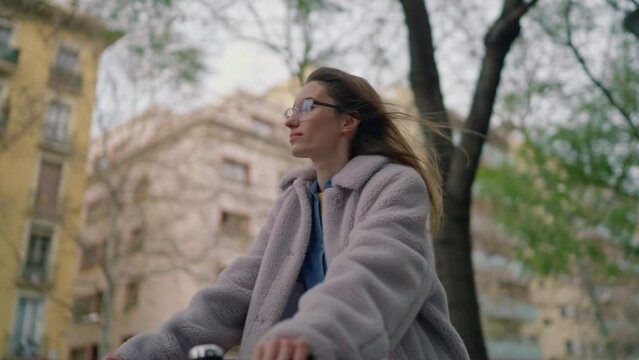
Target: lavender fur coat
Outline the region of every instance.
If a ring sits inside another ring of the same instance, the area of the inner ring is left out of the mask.
[[[383,156],[359,156],[352,159],[332,180],[333,187],[324,192],[322,217],[327,267],[326,280],[301,296],[296,283],[310,236],[311,216],[310,185],[315,175],[312,166],[291,172],[282,181],[283,193],[268,217],[249,254],[237,260],[221,274],[216,284],[197,292],[186,310],[174,316],[156,333],[136,336],[121,346],[115,353],[125,359],[184,359],[187,351],[193,345],[212,342],[227,348],[240,344],[240,359],[248,359],[259,340],[277,337],[300,337],[306,340],[317,360],[341,359],[348,360],[397,359],[468,359],[464,345],[449,320],[445,292],[434,270],[433,254],[425,228],[428,209],[426,188],[418,173],[412,168],[391,163]]]

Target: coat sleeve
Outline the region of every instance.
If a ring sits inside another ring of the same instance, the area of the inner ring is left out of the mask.
[[[395,167],[393,171],[375,175],[362,190],[358,206],[358,212],[362,211],[348,238],[348,243],[341,253],[331,261],[324,282],[309,290],[300,300],[298,313],[291,319],[281,322],[270,330],[262,339],[279,337],[302,338],[308,343],[316,359],[381,359],[388,355],[401,339],[413,322],[437,280],[434,271],[434,266],[428,262],[425,234],[428,198],[425,184],[413,169]]]
[[[252,293],[272,226],[281,205],[281,198],[269,214],[249,254],[236,260],[221,273],[216,283],[197,292],[185,310],[176,314],[155,333],[146,333],[135,336],[123,344],[112,356],[117,356],[123,360],[158,359],[184,359],[192,346],[205,343],[214,343],[221,346],[227,350],[240,342],[245,321]]]

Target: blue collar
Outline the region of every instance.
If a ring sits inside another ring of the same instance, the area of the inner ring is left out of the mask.
[[[320,191],[319,185],[317,179],[314,179],[311,185],[311,192],[313,195],[317,195],[321,192]],[[332,180],[330,179],[325,183],[324,190],[325,190],[332,187]]]

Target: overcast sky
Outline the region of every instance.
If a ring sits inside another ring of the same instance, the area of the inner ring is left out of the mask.
[[[183,27],[189,41],[206,51],[206,61],[209,70],[201,79],[201,86],[195,91],[179,98],[171,87],[152,90],[163,94],[159,96],[124,96],[120,101],[103,103],[98,113],[114,112],[109,117],[112,123],[123,121],[140,112],[152,104],[180,111],[215,102],[239,89],[258,94],[289,79],[290,75],[281,56],[254,44],[221,34],[220,28],[205,28],[197,18],[199,9],[194,8],[193,16],[185,18]],[[464,115],[468,110],[483,51],[483,36],[490,24],[499,15],[500,1],[440,1],[428,1],[436,50],[436,55],[442,89],[448,109]],[[340,37],[334,36],[353,30],[355,38],[370,33],[370,37],[360,37],[365,44],[374,40],[383,45],[390,62],[383,67],[375,66],[369,49],[355,51],[348,55],[335,57],[323,65],[335,66],[365,77],[379,89],[399,81],[408,87],[408,50],[406,46],[406,31],[399,2],[394,0],[371,1],[368,7],[353,6],[345,13],[320,18],[322,26],[316,30],[319,47],[325,47]],[[518,82],[523,85],[527,81],[525,72],[529,70],[549,79],[570,78],[576,90],[582,85],[572,79],[585,79],[576,64],[564,61],[570,58],[570,53],[557,53],[557,45],[542,39],[525,23],[532,21],[525,17],[523,30],[518,41],[527,42],[528,52],[522,51],[522,47],[516,43],[508,57],[502,84]],[[282,36],[285,22],[276,19],[283,10],[284,0],[261,0],[253,2],[260,15],[267,19],[266,25],[274,28],[273,37]],[[600,38],[576,38],[594,69],[601,73],[605,70],[605,58],[607,42]],[[103,74],[106,68],[118,73],[117,62],[109,55],[119,46],[116,44],[105,52],[102,60],[100,80],[106,78]],[[248,29],[255,28],[255,22],[239,8],[240,13],[232,15]],[[389,25],[378,32],[374,31],[375,22],[370,19],[374,13],[382,14]],[[108,92],[98,86],[98,97],[109,99]],[[609,20],[600,16],[594,18],[604,22]],[[561,108],[554,112],[560,116]],[[602,3],[604,0],[589,0]]]
[[[226,36],[209,36],[206,30],[199,29],[197,21],[187,19],[184,26],[192,42],[208,51],[206,60],[209,70],[202,79],[200,88],[195,92],[176,101],[175,95],[170,88],[163,90],[165,95],[151,100],[138,96],[126,96],[116,104],[110,103],[102,106],[98,114],[117,109],[109,118],[111,124],[125,120],[147,108],[152,102],[160,106],[166,106],[178,111],[183,111],[205,104],[215,102],[239,89],[259,94],[271,87],[286,81],[290,76],[282,58],[260,46]],[[347,56],[335,57],[323,65],[335,66],[365,77],[378,88],[398,82],[408,85],[408,51],[406,47],[406,31],[399,2],[388,0],[373,2],[369,8],[353,7],[349,12],[320,20],[330,25],[317,29],[320,48],[329,45],[330,39],[339,39],[339,34],[353,30],[358,37],[369,32],[372,36],[361,41],[367,42],[372,37],[378,42],[383,44],[390,60],[386,66],[381,67],[373,64],[371,53],[365,49],[356,51]],[[476,76],[478,66],[478,56],[481,49],[481,37],[469,39],[468,28],[479,28],[483,32],[488,21],[493,19],[499,9],[494,2],[480,6],[469,19],[459,19],[463,14],[458,11],[458,7],[450,2],[440,1],[429,3],[436,42],[439,44],[437,54],[446,103],[451,108],[461,113],[468,107],[470,88]],[[282,9],[283,0],[262,0],[255,3],[262,16],[268,18]],[[382,13],[389,25],[381,31],[370,30],[373,22],[360,22],[370,20],[367,15],[372,12]],[[118,71],[110,54],[114,49],[106,49],[102,60],[101,75],[107,67]],[[103,87],[98,87],[99,97],[109,96]],[[246,20],[250,27],[250,19],[242,16],[238,18]],[[464,28],[458,25],[461,20],[465,21]],[[281,25],[275,20],[268,24]],[[95,128],[93,134],[97,135],[99,131]]]

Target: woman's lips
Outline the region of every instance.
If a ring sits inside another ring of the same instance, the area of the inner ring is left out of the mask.
[[[291,141],[295,138],[299,137],[303,134],[297,133],[291,133],[289,136],[289,141]]]

